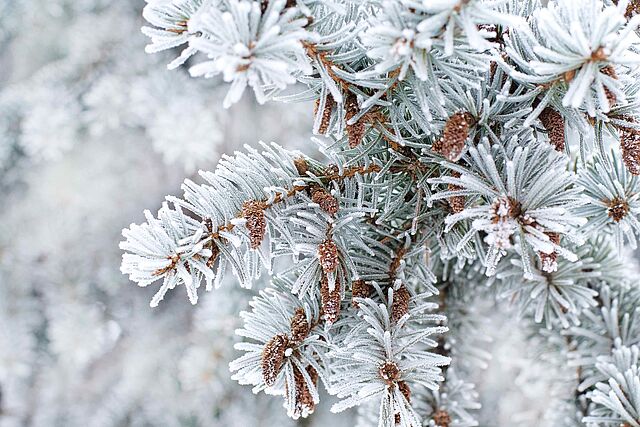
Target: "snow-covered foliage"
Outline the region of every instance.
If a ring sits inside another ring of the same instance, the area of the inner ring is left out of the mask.
[[[460,301],[476,301],[470,295],[514,303],[520,316],[533,324],[545,321],[546,329],[529,338],[550,353],[549,367],[569,359],[581,367],[576,378],[558,380],[553,402],[542,418],[573,425],[638,425],[637,349],[616,344],[597,348],[589,344],[599,329],[598,315],[613,298],[618,305],[638,285],[625,244],[635,250],[639,226],[636,175],[640,174],[640,128],[637,98],[640,43],[637,1],[581,0],[305,1],[173,1],[168,5],[146,7],[155,26],[150,47],[185,45],[181,59],[194,55],[193,76],[221,74],[232,85],[224,104],[229,107],[249,84],[260,102],[273,98],[285,101],[316,100],[314,131],[323,159],[268,143],[224,159],[214,172],[202,173],[206,184],[184,183],[184,198],[169,197],[157,216],[124,231],[122,271],[142,286],[161,280],[160,294],[182,283],[194,303],[201,281],[209,290],[229,268],[245,288],[265,269],[279,279],[248,316],[251,327],[240,333],[260,342],[240,346],[251,353],[233,363],[239,380],[270,392],[269,385],[283,382],[289,416],[309,415],[317,401],[316,378],[319,374],[328,392],[342,400],[332,407],[336,412],[359,405],[359,425],[476,426],[473,371],[488,362],[471,336],[479,334],[473,310],[460,310]],[[277,302],[295,298],[305,307],[319,304],[321,312],[307,315],[329,348],[326,353],[313,345],[292,346],[286,319],[295,322],[298,304]],[[174,11],[191,11],[178,25]],[[173,7],[173,17],[163,24],[160,16]],[[286,89],[295,79],[307,87]],[[310,362],[315,375],[302,375]],[[448,401],[455,395],[463,409]]]
[[[182,284],[195,304],[201,282],[211,291],[228,271],[247,289],[264,269],[276,277],[248,314],[239,335],[252,340],[237,346],[248,353],[232,364],[236,379],[268,393],[283,394],[290,417],[309,416],[318,402],[319,383],[340,400],[331,407],[336,413],[358,405],[359,425],[396,426],[472,426],[485,419],[474,391],[475,370],[488,365],[486,354],[474,348],[482,342],[472,307],[477,300],[513,303],[529,334],[528,341],[544,351],[549,375],[558,374],[551,405],[536,414],[551,425],[640,426],[638,355],[635,337],[623,341],[607,316],[625,306],[621,327],[628,328],[638,314],[627,300],[637,293],[636,267],[624,244],[635,249],[639,226],[636,175],[640,174],[639,36],[640,6],[636,1],[586,0],[374,0],[358,2],[337,0],[257,1],[241,0],[173,0],[167,4],[146,6],[154,28],[150,50],[185,44],[180,62],[193,55],[192,76],[220,75],[232,84],[224,106],[237,101],[246,85],[252,86],[259,102],[315,100],[314,140],[323,157],[264,143],[223,159],[214,172],[203,172],[204,185],[185,180],[183,198],[169,196],[157,216],[124,230],[122,271],[142,287],[161,281],[159,296]],[[292,338],[300,317],[306,319],[303,338]],[[561,370],[567,360],[579,367],[576,376]]]
[[[0,167],[3,201],[0,228],[0,426],[63,426],[348,425],[390,427],[553,426],[640,427],[640,298],[639,267],[629,250],[637,248],[640,162],[640,2],[632,0],[152,0],[141,2],[96,0],[0,1]],[[159,196],[177,193],[179,176],[188,173],[180,196]],[[133,290],[116,270],[120,271],[144,289]],[[118,229],[132,221],[118,246]]]

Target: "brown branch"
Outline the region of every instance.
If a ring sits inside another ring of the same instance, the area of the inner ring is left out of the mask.
[[[351,178],[358,174],[363,175],[379,172],[382,168],[376,164],[372,164],[367,167],[361,166],[355,166],[346,168],[342,174],[336,172],[334,173],[331,171],[326,175],[323,176],[323,178],[329,181],[340,181],[349,178]]]
[[[303,41],[302,44],[306,51],[309,57],[314,58],[324,66],[332,80],[334,80],[344,91],[348,91],[349,87],[349,83],[344,80],[338,76],[332,68],[333,67],[340,69],[335,62],[334,62],[326,57],[329,56],[329,52],[325,52],[319,51],[317,45],[309,42]]]

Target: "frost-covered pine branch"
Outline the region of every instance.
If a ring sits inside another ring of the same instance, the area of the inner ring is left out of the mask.
[[[638,425],[637,321],[635,264],[625,245],[636,248],[640,129],[638,102],[638,17],[636,1],[520,0],[367,1],[327,0],[269,1],[229,0],[174,0],[147,5],[149,52],[178,47],[183,51],[169,68],[188,63],[192,76],[221,77],[231,86],[223,104],[229,108],[250,85],[259,101],[316,101],[312,128],[320,155],[292,151],[271,143],[223,157],[214,172],[200,172],[205,184],[185,180],[182,197],[169,196],[157,215],[124,231],[122,271],[141,286],[160,283],[152,307],[176,286],[183,285],[194,304],[202,283],[212,291],[229,272],[247,289],[265,270],[275,277],[247,311],[238,349],[246,353],[231,364],[236,379],[266,393],[283,395],[289,417],[310,417],[319,399],[319,386],[336,396],[335,413],[358,405],[359,426],[478,426],[479,405],[472,381],[474,371],[487,367],[487,355],[480,350],[482,314],[467,308],[480,298],[513,305],[534,333],[530,342],[547,341],[557,364],[570,362],[578,372],[565,378],[546,419],[563,419],[592,426]],[[543,321],[546,327],[542,333],[534,327]]]

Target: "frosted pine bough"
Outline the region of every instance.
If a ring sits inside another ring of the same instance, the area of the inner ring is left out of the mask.
[[[143,287],[161,281],[153,306],[171,289],[183,284],[193,304],[203,281],[209,291],[229,272],[247,289],[267,270],[275,278],[252,302],[237,349],[246,353],[231,364],[235,379],[260,391],[283,396],[288,415],[294,418],[312,415],[322,386],[339,400],[332,408],[337,412],[358,405],[361,426],[477,426],[478,403],[469,372],[482,366],[482,358],[466,358],[476,341],[474,312],[459,302],[490,295],[499,304],[516,302],[525,321],[545,324],[550,345],[559,343],[557,360],[579,366],[571,392],[557,398],[576,421],[591,426],[640,426],[637,362],[639,287],[625,243],[635,246],[638,218],[636,177],[640,172],[640,125],[638,121],[638,4],[627,1],[479,1],[302,1],[177,0],[148,4],[145,15],[154,28],[144,30],[153,38],[149,50],[177,47],[184,49],[179,64],[192,57],[192,76],[221,76],[232,84],[224,105],[232,105],[250,85],[259,101],[315,101],[314,140],[325,158],[317,159],[268,143],[222,159],[215,172],[201,172],[204,184],[185,180],[183,197],[169,197],[155,218],[147,213],[147,222],[124,231],[122,271]]]

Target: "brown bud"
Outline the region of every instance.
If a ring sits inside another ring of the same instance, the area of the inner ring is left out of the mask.
[[[473,122],[473,118],[470,113],[463,112],[459,112],[452,115],[445,124],[442,137],[438,142],[433,144],[432,149],[441,154],[450,161],[458,161],[461,156],[465,146],[466,141],[469,136],[470,128]]]
[[[307,163],[306,159],[302,157],[297,157],[299,158],[294,159],[294,165],[297,171],[300,176],[304,177],[306,176],[309,169],[308,163]]]
[[[319,128],[318,129],[318,134],[326,134],[329,128],[334,101],[332,95],[328,94],[325,100],[325,105],[323,110]],[[315,112],[317,115],[320,105],[320,99],[317,99],[315,106]]]
[[[399,367],[395,361],[387,360],[379,367],[378,371],[379,375],[387,385],[391,387],[395,387],[396,383],[400,380],[402,373]]]
[[[266,229],[266,223],[264,211],[266,208],[266,203],[259,201],[247,201],[243,203],[241,216],[246,220],[246,227],[249,232],[250,246],[253,249],[259,247],[264,237]]]
[[[451,422],[451,418],[448,412],[442,409],[440,409],[435,412],[433,416],[433,420],[438,427],[449,427]]]
[[[629,172],[635,175],[640,175],[640,131],[632,128],[624,127],[619,129],[622,154],[623,160]]]
[[[631,0],[627,6],[625,13],[625,17],[630,18],[638,14],[640,14],[640,0]],[[616,5],[619,1],[613,1]]]
[[[350,148],[354,148],[361,144],[364,137],[365,131],[365,125],[362,121],[358,121],[352,125],[347,125],[347,130],[349,145]]]
[[[304,417],[314,412],[315,404],[311,393],[302,373],[297,366],[294,369],[295,393],[295,415]],[[318,375],[316,370],[309,364],[305,369],[315,387],[316,383],[317,385]],[[285,396],[289,395],[288,388],[285,392]]]
[[[372,285],[367,284],[364,280],[360,279],[352,282],[352,306],[357,309],[359,304],[353,299],[358,298],[367,298],[371,295],[373,290]]]
[[[522,212],[522,206],[520,202],[511,197],[500,196],[494,200],[491,205],[493,213],[492,220],[494,224],[504,220],[507,218],[517,218],[521,216]],[[533,225],[533,223],[529,223],[525,225]]]
[[[309,332],[309,326],[304,309],[300,307],[296,309],[290,323],[291,329],[291,336],[293,342],[301,342],[308,336]]]
[[[335,179],[332,177],[339,177],[339,170],[338,166],[334,164],[330,164],[325,167],[324,174],[326,177],[330,177],[330,179]]]
[[[323,275],[321,282],[321,299],[323,318],[330,324],[334,323],[339,317],[341,305],[341,295],[339,283],[336,282],[333,291],[329,291],[329,286],[328,279]]]
[[[347,124],[346,129],[349,145],[350,148],[354,148],[361,144],[365,133],[365,122],[360,118],[358,121],[352,124]],[[345,118],[347,122],[357,115],[360,112],[356,95],[350,92],[349,91],[345,97]]]
[[[550,141],[557,151],[563,152],[565,148],[565,126],[564,119],[560,113],[551,107],[546,107],[541,113],[538,118],[547,132]]]
[[[326,191],[321,189],[322,190],[315,191],[312,196],[312,201],[320,206],[320,208],[331,215],[335,215],[339,208],[338,200]]]
[[[612,200],[607,200],[606,202],[608,206],[608,216],[614,220],[615,222],[619,222],[628,214],[629,210],[629,205],[627,201],[623,199],[617,197]]]
[[[409,310],[409,303],[411,296],[409,292],[403,284],[401,287],[394,291],[393,296],[393,301],[391,309],[391,319],[394,323],[401,319]]]
[[[335,271],[338,265],[339,260],[338,255],[338,249],[336,244],[332,239],[327,239],[319,245],[318,250],[318,254],[320,262],[322,268],[325,273],[329,273]]]
[[[463,211],[465,207],[466,198],[463,196],[455,196],[447,198],[447,200],[451,213],[455,214]],[[453,184],[448,184],[448,191],[454,191],[461,190],[464,188]],[[453,171],[452,176],[457,178],[460,177],[460,173]]]
[[[309,412],[313,412],[315,406],[312,395],[301,373],[296,377],[296,383],[298,390],[299,401],[302,406],[308,408]],[[316,370],[310,364],[306,368],[307,373],[309,376],[313,384],[316,385],[318,380],[318,374]]]
[[[451,213],[456,214],[462,212],[465,208],[466,198],[463,196],[455,196],[447,198],[447,200]],[[448,188],[449,191],[455,191],[460,190],[463,188],[449,183]]]
[[[262,353],[262,373],[264,381],[267,386],[273,386],[275,383],[284,363],[285,353],[289,344],[289,340],[286,334],[278,334],[265,344]]]

